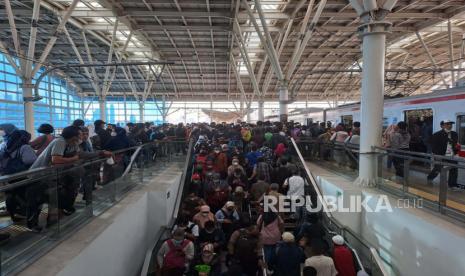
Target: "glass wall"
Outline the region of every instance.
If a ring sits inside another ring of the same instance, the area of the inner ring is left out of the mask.
[[[240,107],[240,102],[188,102],[176,101],[176,102],[166,102],[167,114],[166,121],[170,123],[181,123],[210,122],[209,110],[224,112],[237,112]],[[139,106],[136,101],[122,98],[109,98],[106,104],[106,112],[107,122],[114,124],[124,125],[125,122],[141,122]],[[145,103],[144,112],[144,122],[153,122],[156,124],[161,124],[163,119],[160,111],[158,108],[162,108],[162,101],[157,101],[158,107],[153,100]],[[91,99],[84,99],[84,105],[85,109],[89,108],[85,114],[85,119],[88,124],[100,118],[100,113],[98,101]],[[279,102],[264,102],[264,112],[265,118],[273,121],[278,120],[279,110]],[[289,111],[291,112],[296,109],[315,108],[328,108],[328,102],[295,102],[289,105]],[[254,102],[251,106],[251,121],[254,122],[258,119],[258,103]]]
[[[47,76],[41,81],[39,92],[43,99],[34,103],[34,120],[36,129],[41,123],[49,123],[59,130],[68,125],[76,118],[82,117],[81,98],[77,96],[75,88],[70,85],[62,78],[58,76]],[[22,93],[22,81],[8,62],[3,54],[0,53],[0,123],[11,123],[21,129],[24,129],[24,105]],[[42,70],[40,70],[36,77],[40,74]]]
[[[106,122],[112,124],[123,125],[127,122],[131,122],[136,123],[141,121],[139,105],[135,100],[126,100],[123,98],[109,98],[106,102]],[[95,120],[100,119],[100,109],[98,101],[93,99],[84,99],[84,107],[85,111],[84,118],[87,124],[92,124]],[[144,121],[149,122],[153,122],[156,124],[162,124],[162,116],[154,101],[147,101],[144,106]],[[157,103],[161,106],[161,103]]]

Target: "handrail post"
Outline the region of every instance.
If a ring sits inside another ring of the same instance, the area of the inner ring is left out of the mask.
[[[445,212],[445,208],[444,208],[447,204],[447,198],[448,184],[447,179],[448,181],[447,175],[448,171],[452,168],[449,166],[443,166],[441,169],[440,173],[439,202],[439,210],[443,215]]]
[[[409,181],[410,165],[412,160],[411,159],[407,157],[404,161],[403,176],[403,190],[404,196],[408,191]]]

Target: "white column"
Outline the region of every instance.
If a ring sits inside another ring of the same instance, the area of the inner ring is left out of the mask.
[[[145,122],[144,113],[144,102],[140,102],[139,104],[139,108],[140,122],[143,123]]]
[[[99,102],[100,118],[101,120],[106,121],[106,100],[101,98],[100,97]]]
[[[258,121],[264,121],[264,102],[261,98],[258,102]]]
[[[362,51],[363,57],[362,82],[361,105],[361,136],[360,141],[359,176],[355,183],[362,186],[375,186],[377,175],[377,163],[375,151],[373,147],[381,146],[383,110],[384,90],[385,47],[387,22],[375,22],[362,29],[363,43],[363,47]]]
[[[283,122],[287,122],[288,118],[288,100],[289,102],[288,88],[286,84],[281,84],[279,87],[279,103],[280,121]]]
[[[33,95],[32,88],[33,90],[33,86],[31,80],[32,79],[23,79],[22,90],[23,90],[24,108],[25,130],[30,133],[32,137],[35,137],[34,118],[34,104],[32,100]]]
[[[250,101],[250,105],[246,105],[246,120],[249,124],[251,121],[251,103]]]
[[[162,95],[162,123],[164,124],[166,121],[167,112],[166,109],[166,96],[164,95]]]

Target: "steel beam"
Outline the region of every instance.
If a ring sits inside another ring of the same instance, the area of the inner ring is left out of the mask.
[[[32,75],[33,76],[37,73],[40,68],[45,61],[58,38],[58,35],[62,32],[65,25],[70,17],[72,12],[80,0],[73,0],[61,19],[59,24],[56,29],[46,46],[41,55],[38,62],[35,66],[33,70]]]
[[[453,45],[452,28],[452,24],[450,19],[449,17],[447,26],[448,28],[448,36],[449,48],[450,64],[450,68],[454,68],[454,60]],[[455,76],[454,72],[451,72],[451,87],[454,87],[455,85]],[[458,62],[462,62],[464,61],[460,61]]]
[[[416,35],[426,53],[430,61],[435,68],[439,68],[435,60],[426,44],[421,35],[418,31],[416,31]],[[440,76],[445,86],[447,87],[448,85],[443,75],[441,73]]]

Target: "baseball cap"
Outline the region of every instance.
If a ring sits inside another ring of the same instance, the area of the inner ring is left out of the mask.
[[[445,121],[441,121],[441,125],[444,124],[455,124],[455,122],[450,120],[443,120]]]
[[[99,119],[100,120],[96,120],[94,123],[95,126],[99,125],[106,124],[104,121]]]
[[[332,237],[332,240],[334,244],[339,245],[343,245],[344,243],[344,238],[340,235],[336,235]]]

